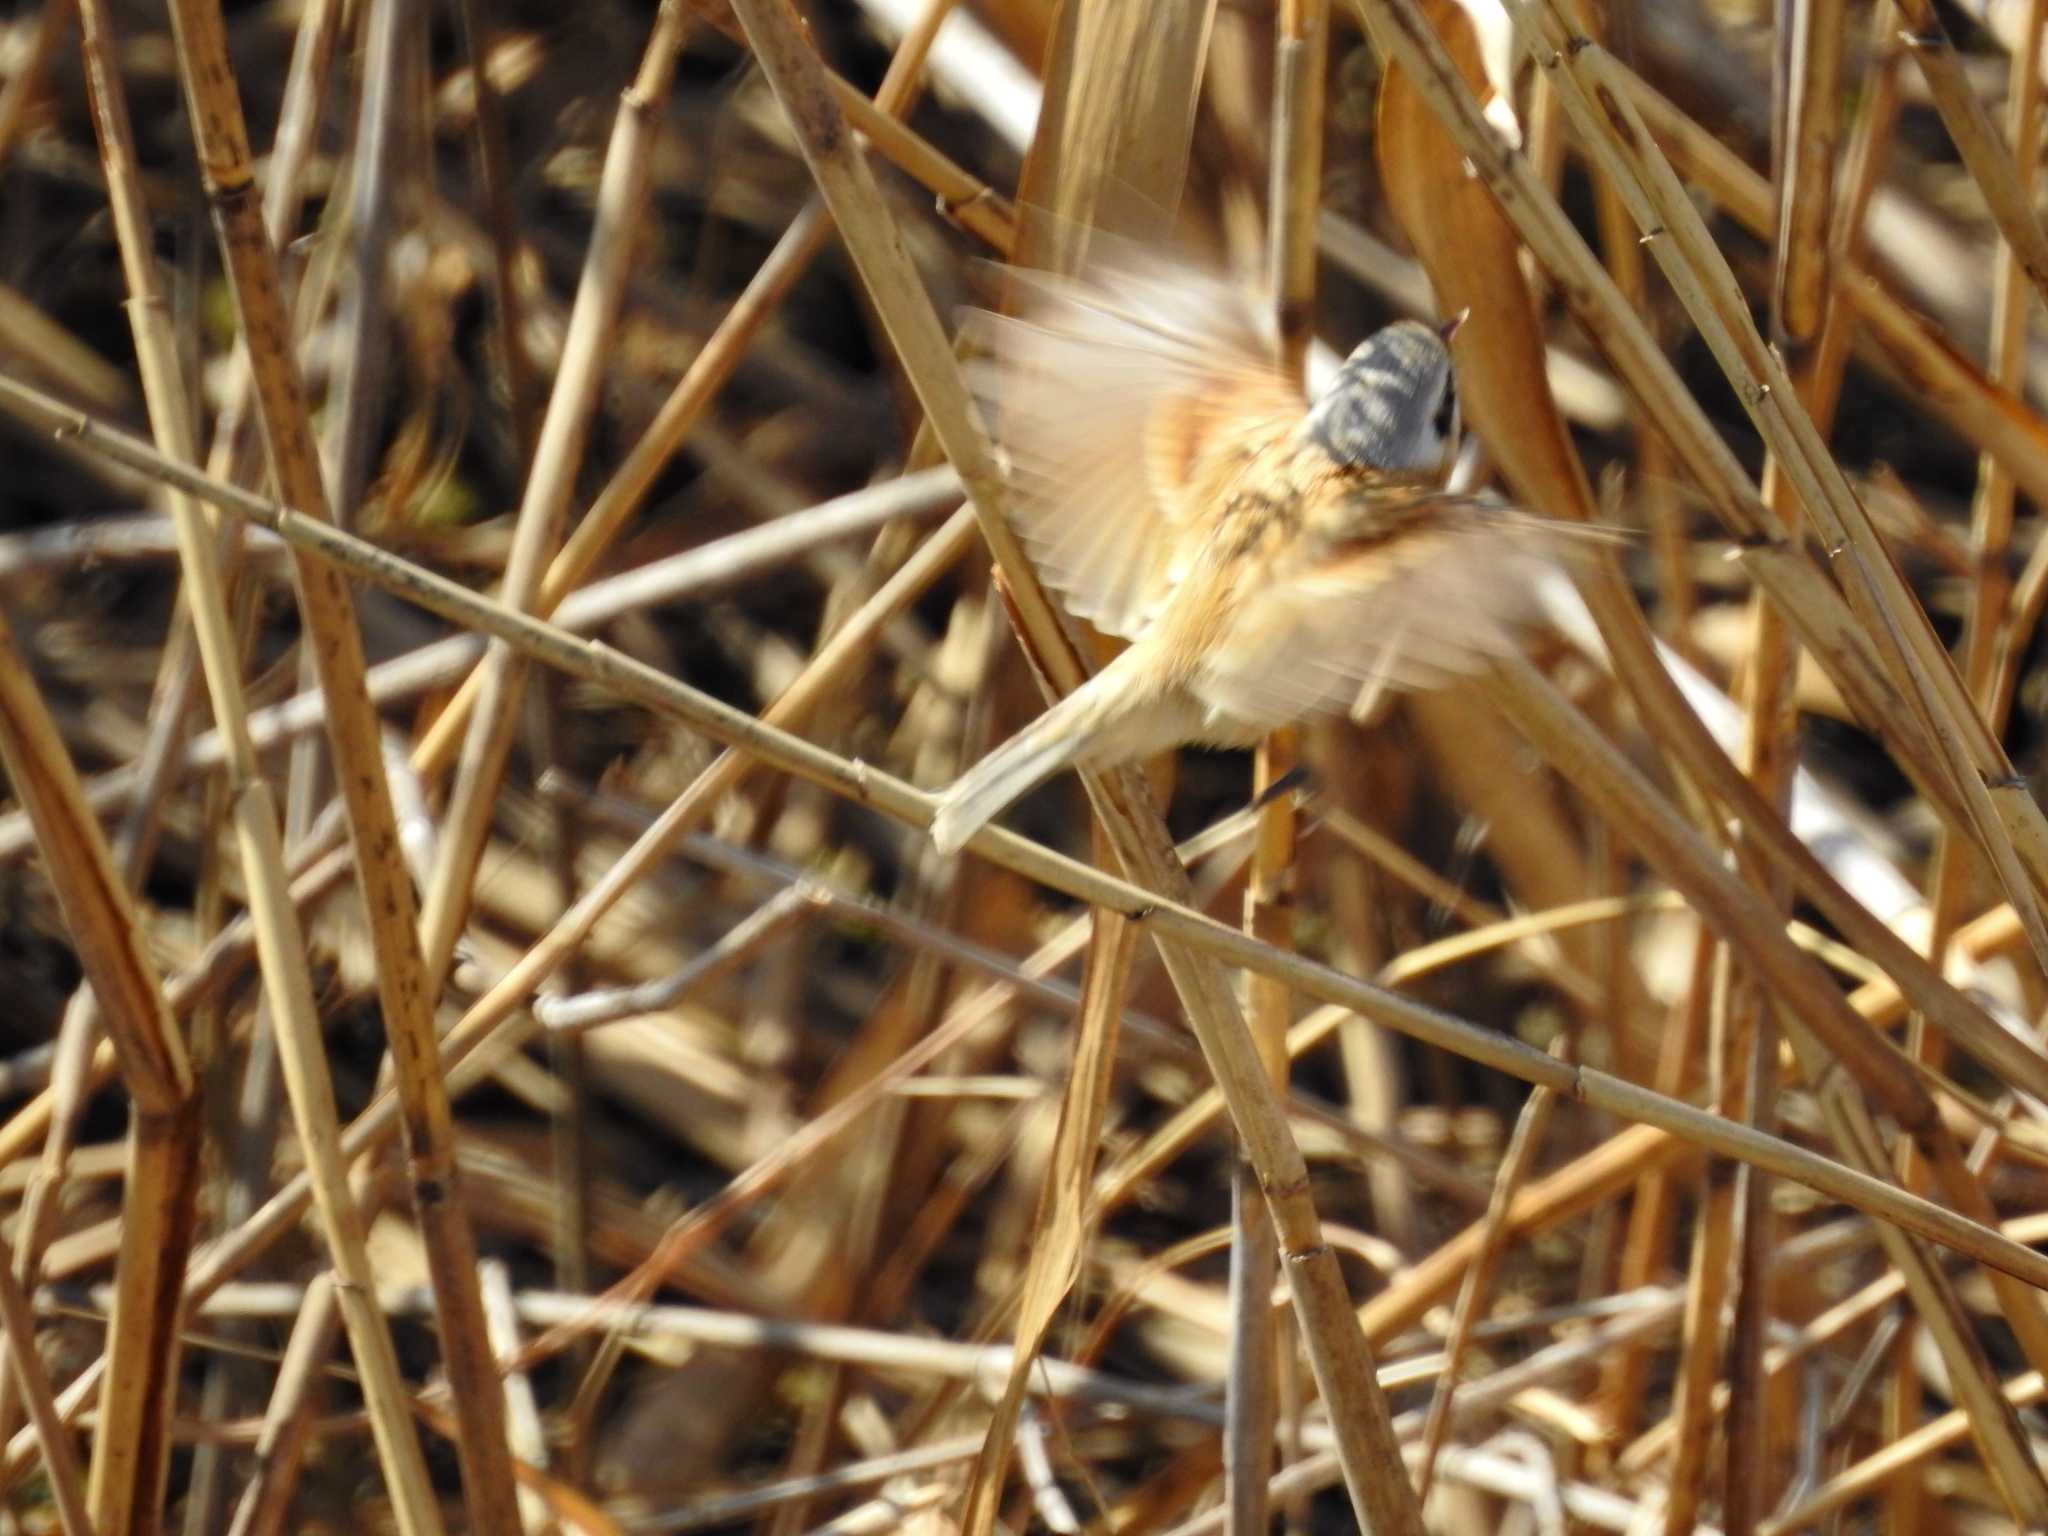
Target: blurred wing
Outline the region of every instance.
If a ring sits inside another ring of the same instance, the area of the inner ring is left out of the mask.
[[[1340,708],[1361,719],[1384,692],[1432,689],[1482,670],[1517,644],[1517,628],[1535,615],[1537,583],[1587,530],[1446,498],[1430,527],[1411,527],[1392,538],[1364,545],[1341,546],[1320,562],[1247,599],[1227,639],[1194,685],[1204,706],[1261,730]]]
[[[1046,580],[1074,612],[1109,633],[1132,637],[1149,624],[1180,574],[1180,535],[1215,497],[1205,491],[1235,445],[1265,441],[1298,425],[1306,406],[1298,389],[1270,363],[1249,311],[1232,288],[1184,268],[1159,262],[1142,268],[1101,270],[1083,282],[1013,268],[1008,274],[1020,309],[1015,318],[975,311],[966,323],[971,349],[982,354],[969,373],[1010,461],[1015,526]]]

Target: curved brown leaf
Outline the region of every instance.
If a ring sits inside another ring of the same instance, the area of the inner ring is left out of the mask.
[[[1462,411],[1516,494],[1534,510],[1556,518],[1593,520],[1594,506],[1588,481],[1547,384],[1542,327],[1518,259],[1518,242],[1490,193],[1474,175],[1403,69],[1391,62],[1383,78],[1378,107],[1377,145],[1380,173],[1392,208],[1432,281],[1444,315],[1469,312],[1455,339]],[[1472,21],[1453,0],[1427,0],[1424,10],[1477,96],[1489,89]]]

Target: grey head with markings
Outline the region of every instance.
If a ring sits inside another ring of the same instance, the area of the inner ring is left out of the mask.
[[[1357,346],[1310,408],[1305,431],[1336,462],[1351,468],[1395,474],[1436,474],[1446,467],[1459,433],[1457,399],[1448,338],[1458,322],[1441,329],[1408,319],[1382,328]]]

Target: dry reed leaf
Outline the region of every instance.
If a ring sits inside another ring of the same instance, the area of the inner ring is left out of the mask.
[[[1390,204],[1432,281],[1443,315],[1467,314],[1455,338],[1461,409],[1515,492],[1535,510],[1560,519],[1594,521],[1594,505],[1585,472],[1548,387],[1543,330],[1520,265],[1519,243],[1486,187],[1467,168],[1465,160],[1399,65],[1391,65],[1383,78],[1378,105],[1377,156]],[[1490,87],[1479,39],[1466,8],[1452,0],[1430,0],[1424,10],[1475,92],[1483,96]]]

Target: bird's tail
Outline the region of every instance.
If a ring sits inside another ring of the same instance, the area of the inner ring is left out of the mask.
[[[1099,756],[1105,744],[1091,727],[1106,704],[1115,702],[1104,685],[1105,672],[1062,699],[960,778],[943,796],[929,830],[940,853],[952,855],[997,814],[1040,783],[1081,758]]]
[[[982,826],[1021,796],[1078,758],[1089,743],[1072,706],[1082,693],[1078,691],[1056,705],[962,776],[943,796],[930,828],[934,843],[942,854],[951,855],[969,840]]]

